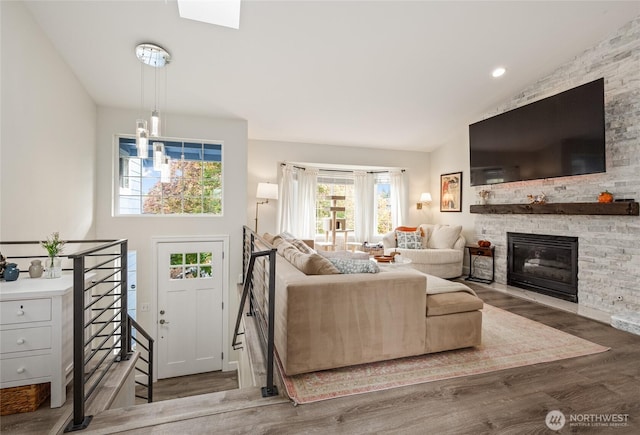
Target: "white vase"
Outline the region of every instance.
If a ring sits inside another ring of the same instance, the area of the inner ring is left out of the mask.
[[[62,274],[61,259],[57,257],[48,257],[45,262],[45,268],[44,277],[49,279],[56,278],[60,278]]]

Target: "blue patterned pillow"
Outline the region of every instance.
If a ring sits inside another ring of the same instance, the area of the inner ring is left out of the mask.
[[[329,260],[342,274],[365,273],[378,273],[380,270],[377,264],[370,260],[359,259],[337,258],[329,258]]]
[[[422,238],[420,229],[415,231],[396,231],[397,245],[398,248],[411,249],[422,249]]]

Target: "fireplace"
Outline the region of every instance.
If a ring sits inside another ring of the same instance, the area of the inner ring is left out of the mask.
[[[508,232],[507,237],[508,251],[507,284],[517,287],[527,289],[573,302],[578,302],[578,237],[572,237],[517,233]]]

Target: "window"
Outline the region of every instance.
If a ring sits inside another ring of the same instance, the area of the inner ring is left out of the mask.
[[[337,212],[336,217],[339,219],[345,219],[346,228],[354,228],[354,183],[353,176],[349,174],[324,174],[322,173],[318,175],[317,183],[316,206],[316,234],[326,234],[330,227],[331,214],[329,210],[331,205],[330,196],[345,196],[345,201],[340,201],[339,206],[343,206],[347,209],[343,212]]]
[[[223,211],[222,194],[222,145],[200,141],[163,140],[165,153],[170,159],[167,176],[162,178],[162,171],[154,168],[151,143],[148,158],[138,158],[135,138],[119,137],[118,192],[115,210],[120,215],[200,215],[221,216]]]
[[[392,221],[390,195],[390,178],[388,173],[376,174],[375,191],[374,199],[376,206],[376,221],[374,227],[376,230],[378,235],[383,235],[391,231],[392,231]]]
[[[347,209],[343,212],[337,212],[336,218],[346,220],[346,228],[354,228],[355,206],[354,181],[353,175],[349,173],[331,172],[321,172],[318,176],[316,202],[316,233],[324,235],[329,228],[330,214],[329,210],[331,203],[330,196],[336,195],[345,196],[346,200],[339,204]],[[387,172],[375,173],[375,193],[374,199],[376,208],[375,215],[375,228],[378,235],[382,235],[392,230],[390,195],[390,178]]]

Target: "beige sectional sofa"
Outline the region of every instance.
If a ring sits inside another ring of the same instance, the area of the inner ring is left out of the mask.
[[[463,291],[447,291],[427,295],[427,276],[410,268],[402,267],[382,267],[380,273],[364,273],[344,274],[336,273],[307,275],[300,270],[300,254],[295,261],[297,267],[281,255],[276,255],[275,347],[285,373],[290,375],[479,345],[481,340],[482,301],[471,293]],[[282,253],[286,250],[279,246],[278,251]],[[305,252],[302,256],[315,256]]]
[[[427,274],[449,279],[461,276],[463,271],[464,251],[466,241],[461,232],[462,226],[423,224],[418,227],[423,234],[420,248],[409,248],[397,247],[396,232],[392,231],[384,235],[383,244],[387,255],[392,252],[400,252],[405,259],[410,259],[413,268]]]

